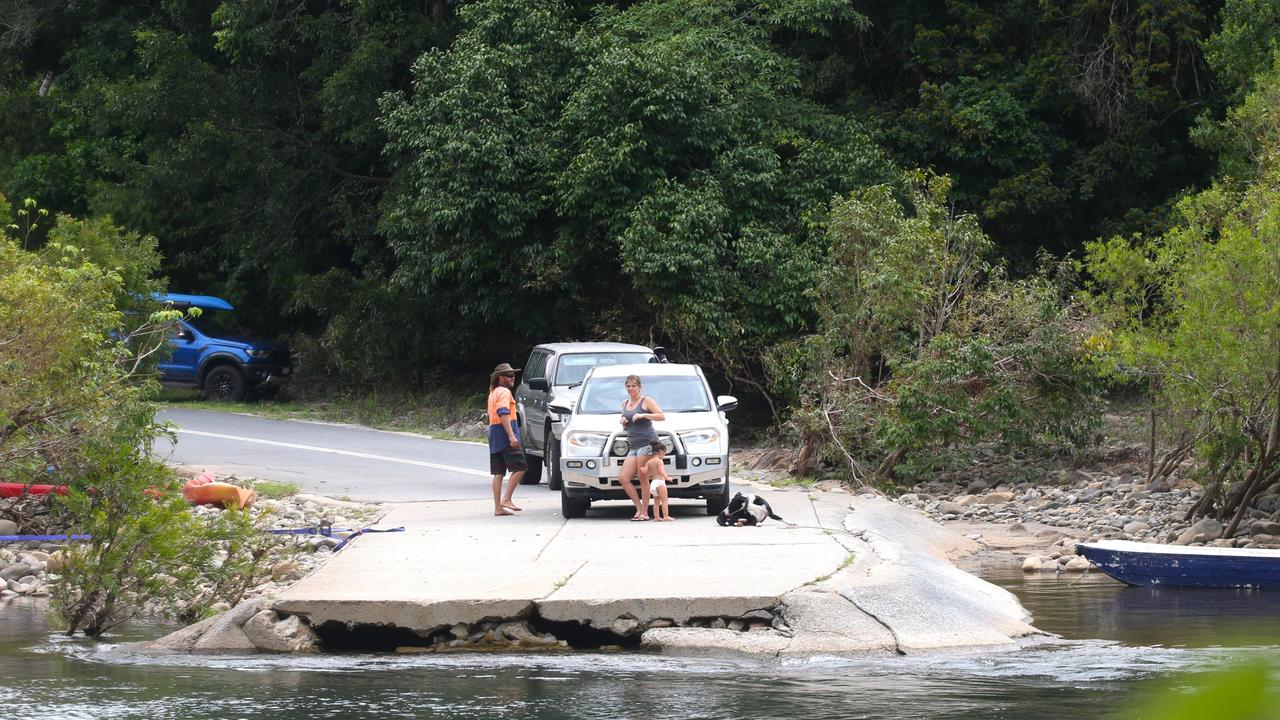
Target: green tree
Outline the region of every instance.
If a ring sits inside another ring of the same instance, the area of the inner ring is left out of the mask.
[[[1228,523],[1227,537],[1235,530],[1252,497],[1280,479],[1280,323],[1280,160],[1273,148],[1264,159],[1259,177],[1241,187],[1223,183],[1183,201],[1178,207],[1180,221],[1172,230],[1158,237],[1115,238],[1091,244],[1086,261],[1103,308],[1109,312],[1118,350],[1130,371],[1152,379],[1173,441],[1168,449],[1174,459],[1189,454],[1196,460],[1195,475],[1205,484],[1205,494],[1191,512],[1216,515]]]
[[[790,3],[777,7],[725,1],[705,3],[651,2],[620,9],[603,8],[579,24],[565,4],[480,2],[462,9],[463,30],[450,50],[425,54],[415,66],[415,94],[388,96],[382,107],[397,177],[385,203],[383,226],[398,257],[397,284],[460,315],[463,328],[502,319],[535,334],[672,337],[692,356],[712,360],[737,380],[763,389],[760,348],[805,329],[811,313],[804,292],[824,251],[823,210],[832,195],[888,175],[880,152],[855,122],[829,113],[800,95],[799,66],[770,46],[770,33],[791,23],[819,23],[833,3]]]
[[[1061,266],[1029,279],[1011,282],[989,259],[991,242],[972,215],[955,215],[947,204],[948,178],[910,172],[904,183],[905,197],[891,186],[877,186],[837,202],[832,211],[832,249],[815,290],[819,315],[817,333],[775,349],[772,366],[775,381],[794,397],[798,409],[792,421],[805,445],[795,471],[802,472],[815,451],[846,468],[856,482],[889,481],[898,464],[931,450],[995,439],[1016,446],[1069,442],[1080,446],[1091,441],[1099,417],[1101,384],[1095,361],[1083,344],[1087,324],[1081,309],[1069,300],[1072,278],[1061,276]]]

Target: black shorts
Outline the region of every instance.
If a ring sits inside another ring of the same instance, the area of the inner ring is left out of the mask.
[[[490,454],[490,469],[492,475],[502,475],[509,471],[514,472],[527,470],[527,461],[521,448],[508,446],[502,452]]]

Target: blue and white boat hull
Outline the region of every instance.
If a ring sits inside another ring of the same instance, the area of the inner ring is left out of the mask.
[[[1169,545],[1116,540],[1077,544],[1077,551],[1106,574],[1127,584],[1150,587],[1184,587],[1280,590],[1280,550],[1247,549]]]

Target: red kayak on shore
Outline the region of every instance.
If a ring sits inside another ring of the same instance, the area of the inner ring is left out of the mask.
[[[11,498],[26,495],[44,495],[52,492],[61,495],[66,495],[68,491],[67,485],[35,484],[30,485],[19,483],[0,483],[0,498]]]

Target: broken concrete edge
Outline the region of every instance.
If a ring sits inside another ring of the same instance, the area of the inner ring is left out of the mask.
[[[672,653],[726,653],[762,656],[900,654],[1012,651],[1051,636],[1030,625],[1031,617],[1013,594],[955,567],[951,561],[981,548],[920,514],[872,495],[854,497],[843,519],[843,543],[853,556],[853,561],[831,575],[785,594],[778,603],[780,622],[772,632],[745,634],[683,628],[649,629],[642,638],[643,648]]]

